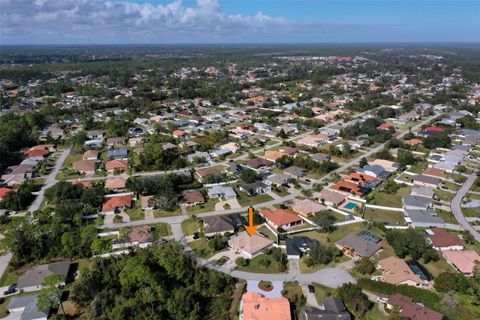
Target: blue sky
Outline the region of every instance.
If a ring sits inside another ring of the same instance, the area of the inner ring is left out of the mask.
[[[432,1],[386,0],[380,1],[344,0],[331,1],[323,0],[298,1],[276,0],[139,0],[135,1],[119,0],[0,0],[0,44],[31,44],[174,43],[213,43],[274,42],[278,43],[305,42],[321,43],[326,42],[480,42],[480,1]]]

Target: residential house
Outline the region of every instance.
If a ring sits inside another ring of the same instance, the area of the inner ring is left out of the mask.
[[[369,162],[368,164],[374,166],[378,165],[379,166],[383,167],[384,169],[385,170],[389,172],[395,172],[399,167],[398,163],[392,161],[381,159],[376,159],[374,160]]]
[[[105,163],[105,168],[108,173],[114,173],[115,170],[124,171],[127,169],[128,165],[128,160],[110,160]]]
[[[367,174],[366,175],[381,179],[387,179],[391,174],[392,173],[386,170],[382,166],[378,165],[366,165],[357,171],[359,173]]]
[[[284,174],[279,174],[275,173],[270,175],[265,179],[265,183],[268,185],[273,186],[286,186],[291,180],[292,179],[288,176]]]
[[[450,264],[458,271],[466,276],[473,276],[475,269],[475,265],[480,262],[480,255],[476,251],[472,250],[454,251],[446,250],[441,252],[449,264]]]
[[[445,221],[437,216],[436,212],[432,210],[424,210],[413,209],[409,210],[404,210],[404,218],[407,224],[413,228],[419,227],[420,228],[424,228],[437,227],[441,228],[445,227]]]
[[[329,209],[325,206],[319,203],[313,201],[309,199],[305,199],[301,200],[295,199],[294,202],[291,207],[294,212],[301,215],[305,217],[313,216],[317,213],[319,212],[328,210]]]
[[[275,161],[280,158],[287,155],[279,151],[267,150],[264,155],[265,159],[272,161]]]
[[[148,247],[153,243],[152,236],[152,228],[147,225],[142,225],[138,226],[133,226],[131,231],[129,232],[125,238],[117,239],[113,241],[112,245],[112,249],[117,249],[121,248],[134,247],[144,248]]]
[[[298,152],[298,148],[286,146],[283,146],[279,147],[278,151],[285,155],[293,156]]]
[[[302,255],[305,255],[310,249],[311,244],[313,240],[307,237],[294,237],[292,238],[287,238],[286,241],[286,248],[287,258],[290,259],[300,259]]]
[[[430,168],[426,168],[423,172],[422,175],[437,178],[443,180],[447,179],[447,175],[445,171],[441,169],[429,167]]]
[[[315,153],[310,156],[311,159],[317,162],[321,162],[330,159],[330,155],[325,153]]]
[[[325,298],[320,309],[312,307],[309,307],[304,310],[304,319],[307,320],[351,320],[352,317],[341,300],[331,296]]]
[[[47,157],[50,153],[50,151],[45,149],[30,149],[22,153],[25,158],[30,158],[39,157],[43,159],[43,158]]]
[[[209,167],[205,168],[196,168],[195,173],[200,179],[202,182],[204,178],[211,175],[212,176],[218,177],[219,176],[222,174],[222,170],[217,167]]]
[[[410,298],[401,294],[396,293],[388,299],[387,305],[387,309],[392,310],[398,307],[399,311],[399,316],[411,320],[441,320],[444,318],[443,315],[426,307],[422,305],[417,304]]]
[[[236,153],[240,148],[237,143],[233,142],[230,142],[220,146],[221,149],[225,149],[230,151],[232,153]]]
[[[309,135],[305,136],[300,139],[299,138],[296,142],[297,145],[303,145],[312,148],[318,148],[325,144],[329,142],[330,140],[328,135],[320,134],[316,134],[318,135]]]
[[[448,250],[450,251],[461,250],[465,249],[460,239],[456,234],[452,234],[448,232],[444,229],[438,228],[433,228],[431,229],[427,229],[426,232],[427,236],[427,240],[432,246],[435,250],[444,251]]]
[[[179,204],[182,206],[190,207],[205,203],[205,197],[204,199],[203,193],[198,190],[184,190],[182,194]]]
[[[112,147],[118,145],[122,145],[126,144],[126,138],[124,137],[111,137],[113,138],[108,138],[106,141],[106,143],[108,147]]]
[[[181,130],[177,130],[179,129],[172,131],[172,136],[175,138],[186,139],[188,135],[187,134],[185,131]]]
[[[7,308],[9,314],[8,318],[24,320],[47,320],[50,312],[50,308],[46,309],[39,309],[37,305],[39,296],[38,294],[31,294],[27,295],[15,296],[10,299]]]
[[[105,187],[107,190],[116,191],[122,190],[126,188],[126,179],[119,177],[117,178],[107,179],[105,182]]]
[[[87,150],[87,151],[83,153],[82,159],[85,160],[91,160],[96,161],[98,159],[99,153],[97,150]]]
[[[216,157],[224,157],[232,153],[229,149],[218,148],[211,151],[210,152],[211,156]]]
[[[254,196],[258,194],[262,194],[271,191],[271,187],[265,183],[260,181],[256,181],[252,183],[243,183],[238,185],[239,190],[245,193],[249,196]]]
[[[249,291],[242,295],[241,308],[239,319],[242,320],[273,320],[271,319],[280,320],[291,320],[290,301],[286,298],[281,296],[274,298],[267,298],[256,292]]]
[[[205,162],[210,162],[211,160],[210,154],[207,152],[202,152],[196,151],[195,153],[187,155],[187,159],[190,163],[199,162],[203,160]]]
[[[319,198],[321,203],[330,206],[337,206],[337,207],[344,203],[346,199],[346,197],[344,194],[327,189],[323,189],[318,195],[318,200]]]
[[[131,195],[128,195],[124,196],[115,196],[106,198],[102,206],[102,213],[105,214],[114,214],[116,210],[120,210],[122,209],[129,208],[132,206],[133,200]]]
[[[111,159],[117,159],[115,160],[122,159],[127,159],[128,157],[128,149],[126,148],[122,148],[118,149],[112,149],[107,151],[108,158]]]
[[[363,239],[363,238],[357,235],[347,235],[347,236],[336,242],[336,246],[345,254],[349,256],[354,258],[361,257],[370,257],[376,254],[382,250],[382,246],[381,242],[377,243]]]
[[[344,180],[342,180],[329,187],[331,189],[353,194],[354,195],[358,196],[362,196],[368,193],[370,190],[366,188],[364,188],[353,182]]]
[[[420,197],[409,195],[407,196],[403,196],[402,199],[403,209],[406,210],[425,210],[429,209],[433,207],[433,201],[430,199],[424,197]]]
[[[305,176],[306,176],[307,170],[303,168],[295,166],[291,166],[283,170],[283,173],[290,176],[295,179],[299,179]]]
[[[428,187],[436,189],[442,182],[442,180],[438,178],[424,175],[416,175],[412,177],[412,183],[416,186]]]
[[[255,232],[251,236],[246,232],[241,232],[236,236],[232,238],[228,241],[229,246],[238,254],[241,254],[251,259],[252,258],[260,253],[265,249],[270,247],[273,245],[274,241]]]
[[[103,141],[103,140],[105,136],[105,131],[99,130],[92,130],[85,132],[87,133],[87,137],[92,140],[99,140]]]
[[[265,209],[260,211],[260,215],[264,217],[267,223],[272,227],[276,229],[281,228],[285,230],[291,229],[291,228],[303,225],[305,222],[302,218],[297,215],[292,211],[287,209],[274,209],[276,210],[269,209]]]
[[[428,198],[426,199],[433,200],[435,197],[435,193],[433,189],[428,187],[412,187],[411,191],[411,195],[414,196],[424,198]]]
[[[246,166],[256,171],[259,171],[266,170],[274,165],[274,162],[264,159],[256,157],[247,161],[246,160],[245,166]]]
[[[234,233],[235,229],[234,223],[229,216],[211,216],[209,217],[204,217],[203,220],[204,229],[204,233],[206,237],[210,237],[218,234],[223,235],[228,232],[229,233]]]
[[[92,175],[95,173],[96,169],[96,160],[81,160],[73,162],[72,167],[73,171],[82,173],[88,175]]]
[[[20,276],[17,282],[17,286],[18,290],[31,291],[41,290],[43,280],[49,276],[56,275],[62,278],[62,279],[58,285],[64,286],[70,269],[70,262],[60,262],[58,263],[47,264],[35,266],[29,269],[24,275]]]
[[[155,197],[152,195],[147,196],[140,196],[140,200],[141,206],[143,210],[152,210],[155,208],[154,201],[153,202],[154,198]]]
[[[419,287],[428,287],[430,283],[426,280],[421,279],[418,275],[413,272],[405,261],[396,257],[392,256],[378,261],[378,269],[382,271],[382,275],[374,278],[378,280],[395,285],[407,285]]]
[[[234,189],[229,186],[215,185],[208,189],[208,196],[212,199],[218,198],[231,199],[236,199],[237,195]]]

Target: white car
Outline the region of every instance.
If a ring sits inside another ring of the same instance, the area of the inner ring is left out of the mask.
[[[386,304],[388,302],[388,298],[386,297],[378,297],[377,300],[377,302],[384,304]]]

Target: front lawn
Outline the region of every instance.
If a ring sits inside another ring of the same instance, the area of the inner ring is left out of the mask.
[[[444,190],[438,189],[436,190],[435,191],[435,195],[441,200],[450,202],[453,198],[455,195],[455,194]]]
[[[141,206],[141,205],[140,201],[137,201],[134,207],[130,209],[128,209],[124,212],[129,216],[131,221],[144,220],[145,218],[145,214]]]
[[[177,208],[177,209],[173,211],[159,210],[154,210],[154,217],[157,218],[173,216],[175,216],[180,214],[180,208]]]
[[[450,182],[445,181],[447,182],[444,182],[441,184],[449,190],[454,191],[458,191],[460,188],[460,186]]]
[[[390,225],[402,225],[406,222],[405,221],[401,212],[384,210],[371,208],[366,208],[364,218],[367,220],[371,220],[375,221],[386,222]]]
[[[272,254],[269,255],[265,254],[261,254],[251,259],[247,266],[237,266],[237,270],[241,271],[257,273],[263,273],[267,274],[274,273],[279,273],[279,269],[281,266],[280,262],[275,260]]]
[[[331,295],[333,289],[319,284],[317,283],[313,283],[314,288],[315,290],[315,294],[314,292],[317,302],[320,304],[322,304],[325,298]]]
[[[237,192],[238,197],[237,199],[239,203],[242,207],[247,207],[251,205],[252,204],[256,204],[265,202],[273,200],[273,199],[270,195],[266,194],[258,194],[254,196],[248,196],[244,193],[240,191],[237,189],[234,190]]]
[[[308,256],[305,256],[300,259],[299,267],[301,273],[313,273],[326,268],[332,268],[338,265],[339,264],[350,260],[350,258],[346,256],[343,256],[335,258],[334,260],[327,264],[320,264],[312,267],[308,267],[305,262],[305,258]]]
[[[208,201],[203,204],[198,205],[193,207],[189,207],[187,208],[187,212],[190,214],[195,214],[199,213],[215,211],[215,205],[217,202],[217,200],[215,199],[208,199]]]
[[[214,251],[209,247],[208,242],[206,239],[199,239],[193,241],[189,243],[189,245],[194,252],[199,256],[203,258],[207,259],[214,255],[216,251]]]
[[[197,218],[192,218],[191,216],[191,218],[184,220],[181,224],[182,229],[185,235],[192,235],[196,232],[198,232],[201,224],[201,220]]]
[[[266,236],[270,239],[276,242],[277,241],[277,237],[268,227],[264,226],[262,226],[255,231],[259,233],[260,233]]]

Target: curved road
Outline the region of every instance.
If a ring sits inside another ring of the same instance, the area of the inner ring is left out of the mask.
[[[477,178],[477,173],[471,173],[465,182],[458,191],[454,197],[451,202],[451,206],[452,212],[458,222],[464,229],[469,231],[476,240],[480,242],[480,233],[471,226],[464,216],[461,210],[461,202],[464,197],[471,188],[475,182]]]

